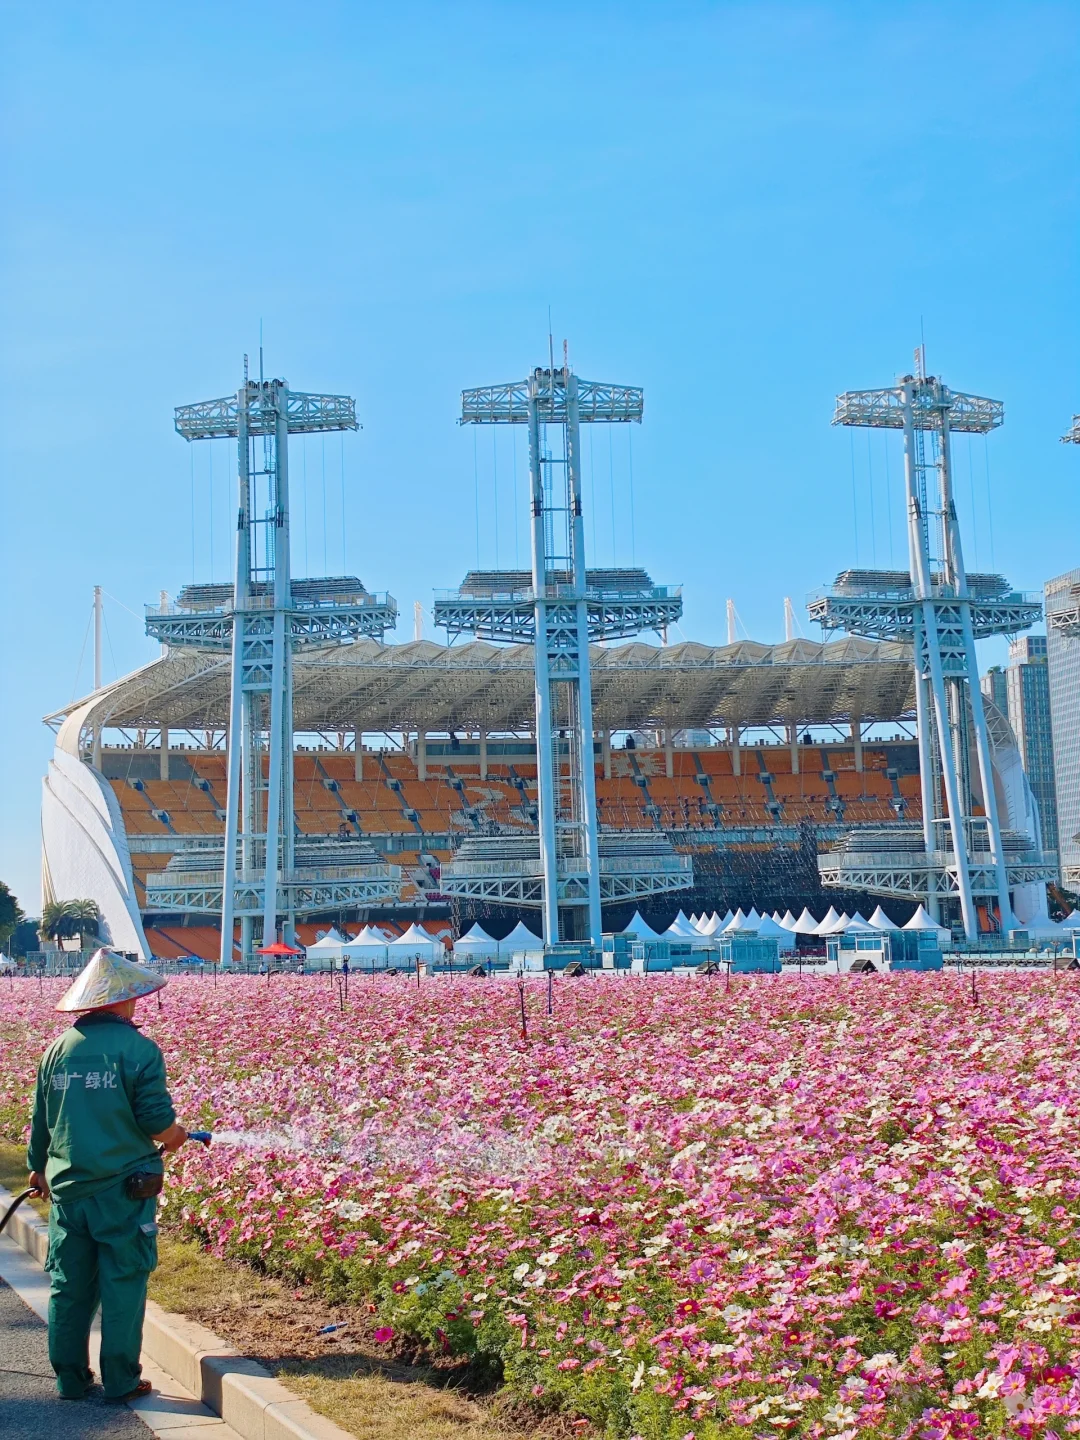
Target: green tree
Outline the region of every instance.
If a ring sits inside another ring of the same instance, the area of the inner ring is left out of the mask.
[[[15,896],[5,882],[0,881],[0,947],[5,944],[18,924],[24,919],[24,914]]]
[[[98,936],[101,918],[99,907],[92,899],[76,899],[58,902],[48,902],[43,908],[39,929],[42,939],[60,940],[73,938],[78,935]]]

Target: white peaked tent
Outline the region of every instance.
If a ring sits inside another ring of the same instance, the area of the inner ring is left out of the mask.
[[[543,940],[527,928],[520,920],[515,927],[499,944],[499,951],[505,958],[517,953],[535,953],[543,951]]]
[[[881,933],[878,929],[857,915],[856,917],[852,917],[843,927],[843,933],[868,933],[870,934]]]
[[[790,909],[787,909],[782,918],[778,919],[778,924],[790,931],[794,932],[796,927],[796,920],[792,915]]]
[[[652,929],[642,918],[639,911],[635,912],[629,923],[624,927],[625,931],[634,933],[638,940],[643,942],[656,940],[660,938],[659,933]]]
[[[944,927],[937,924],[929,915],[921,902],[912,918],[901,928],[908,930],[932,930],[937,932],[940,943],[945,944],[950,940],[950,932]]]
[[[314,952],[320,953],[337,952],[346,942],[345,937],[333,928],[310,946],[305,947],[307,953]]]
[[[675,919],[664,933],[664,938],[671,940],[701,938],[700,934],[686,919],[681,910]]]
[[[1063,928],[1067,930],[1073,930],[1080,929],[1080,910],[1074,909],[1061,923]]]
[[[498,951],[498,943],[477,922],[470,929],[455,942],[454,949],[457,954],[464,953],[470,955],[495,955]]]
[[[740,908],[733,919],[724,929],[724,933],[731,934],[738,932],[753,930],[757,930],[757,923],[751,924],[748,918]]]
[[[721,919],[718,927],[720,931],[724,930],[734,917],[732,911],[729,909]]]
[[[870,926],[876,929],[885,930],[894,930],[899,928],[883,911],[879,904],[875,910],[869,920]]]
[[[373,925],[364,925],[356,940],[366,944],[371,943],[386,945],[395,937]]]
[[[714,911],[711,915],[700,927],[702,934],[707,937],[714,935],[722,926],[722,921],[718,914]]]
[[[389,963],[387,941],[369,933],[372,927],[366,927],[343,949],[340,957],[349,959],[351,965],[356,965],[362,968],[385,968]]]
[[[861,931],[876,928],[869,925],[860,912],[856,911],[853,916],[847,916],[846,913],[842,916],[838,929],[844,931],[851,929]]]
[[[790,930],[786,929],[770,916],[764,916],[756,928],[759,936],[778,939],[778,948],[782,951],[788,951],[794,949],[796,943],[794,934]]]
[[[819,923],[805,906],[800,916],[794,923],[793,930],[799,934],[813,935],[817,933]]]
[[[816,927],[813,933],[823,936],[836,931],[841,926],[842,918],[831,905],[826,915]]]
[[[340,960],[346,942],[336,929],[331,929],[329,932],[310,946],[305,947],[305,965],[316,968],[329,968],[332,963]]]
[[[745,928],[750,929],[756,929],[759,925],[762,917],[753,906],[746,916],[746,923]]]
[[[745,914],[741,907],[736,912],[734,916],[729,915],[722,928],[725,933],[731,931],[738,930],[744,928],[746,919]]]
[[[441,958],[445,950],[440,941],[434,940],[432,936],[414,922],[403,934],[390,943],[390,949],[405,950],[418,955],[423,959]]]

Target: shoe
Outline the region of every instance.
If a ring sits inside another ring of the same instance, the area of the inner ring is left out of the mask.
[[[126,1403],[135,1399],[144,1398],[152,1393],[153,1387],[149,1380],[143,1378],[133,1390],[119,1397],[105,1397],[110,1403],[119,1404]]]
[[[85,1399],[95,1387],[95,1376],[93,1370],[87,1371],[86,1388],[78,1394],[73,1395],[65,1394],[59,1390],[57,1392],[60,1399],[74,1401]]]

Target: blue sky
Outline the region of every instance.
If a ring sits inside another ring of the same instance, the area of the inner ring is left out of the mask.
[[[1071,4],[588,4],[351,4],[26,5],[5,1],[0,79],[4,218],[0,232],[4,622],[0,746],[0,872],[32,910],[38,901],[38,796],[51,740],[39,717],[90,687],[89,656],[79,664],[94,583],[109,592],[105,679],[153,656],[136,615],[144,602],[212,572],[224,579],[233,502],[231,453],[187,446],[172,431],[174,405],[232,391],[263,324],[268,369],[297,387],[355,394],[363,432],[293,451],[296,569],[349,571],[397,597],[410,639],[413,602],[454,583],[478,559],[504,565],[515,559],[513,436],[456,427],[460,388],[517,377],[546,356],[547,315],[581,375],[644,385],[645,424],[633,434],[595,435],[586,495],[595,560],[643,563],[658,580],[685,585],[684,638],[722,642],[727,595],[752,638],[782,639],[782,607],[857,561],[903,560],[898,449],[828,425],[836,391],[891,382],[924,333],[931,369],[957,387],[1005,399],[1006,427],[957,455],[969,568],[997,566],[1026,589],[1079,562],[1080,452],[1056,442],[1079,403],[1077,221],[1080,9]]]

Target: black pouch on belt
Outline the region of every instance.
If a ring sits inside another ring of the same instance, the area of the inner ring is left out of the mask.
[[[154,1197],[162,1193],[164,1177],[162,1173],[137,1171],[126,1177],[124,1190],[127,1197],[134,1200],[140,1200]]]

